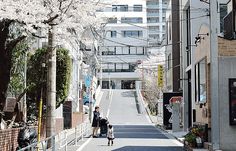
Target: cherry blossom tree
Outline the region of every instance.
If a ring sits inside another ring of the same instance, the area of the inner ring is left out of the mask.
[[[0,0],[0,113],[4,107],[6,98],[6,94],[10,80],[10,72],[12,65],[12,51],[19,42],[26,38],[30,36],[39,37],[37,38],[48,37],[48,50],[49,62],[48,60],[49,71],[48,78],[49,82],[48,88],[51,93],[49,93],[47,98],[50,103],[51,109],[55,108],[55,94],[56,90],[55,86],[56,78],[56,70],[56,50],[55,48],[58,44],[58,42],[62,42],[69,39],[71,40],[81,38],[80,36],[84,29],[84,28],[89,26],[98,27],[100,24],[100,19],[96,17],[95,13],[98,8],[101,7],[101,2],[93,0]],[[39,34],[37,33],[47,33],[45,34]],[[21,98],[24,95],[20,95]],[[18,101],[21,99],[19,97]]]

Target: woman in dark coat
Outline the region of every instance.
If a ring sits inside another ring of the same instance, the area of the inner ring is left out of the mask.
[[[97,137],[97,133],[99,128],[100,114],[98,105],[97,107],[96,105],[95,110],[93,113],[93,119],[92,123],[93,131],[93,137],[96,138]]]

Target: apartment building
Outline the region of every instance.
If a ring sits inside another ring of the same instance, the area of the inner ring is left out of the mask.
[[[165,38],[166,22],[166,14],[167,4],[168,0],[147,0],[146,3],[147,20],[148,34],[148,45],[151,46],[159,47],[164,39]]]
[[[141,80],[141,75],[135,72],[135,70],[140,63],[147,58],[147,50],[148,40],[147,23],[146,4],[146,0],[139,0],[135,1],[131,0],[121,0],[113,4],[107,5],[104,9],[99,11],[98,14],[108,19],[105,28],[103,42],[99,44],[99,50],[101,54],[102,66],[102,73],[100,78],[102,78],[102,88],[108,88],[110,87],[118,89],[130,89],[134,88],[135,81]]]

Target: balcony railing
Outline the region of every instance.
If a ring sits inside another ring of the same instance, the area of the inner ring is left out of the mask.
[[[150,4],[146,6],[148,7],[146,8],[155,9],[159,8],[159,4],[158,6],[157,4],[153,5]]]
[[[159,13],[148,13],[147,11],[147,17],[159,17]]]

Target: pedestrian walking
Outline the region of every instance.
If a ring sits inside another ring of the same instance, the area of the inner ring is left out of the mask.
[[[93,121],[92,122],[93,132],[92,136],[93,134],[93,138],[97,138],[98,129],[99,129],[100,115],[99,108],[100,107],[96,106],[94,111],[93,114]]]
[[[110,146],[110,141],[112,146],[113,144],[113,140],[115,139],[114,134],[113,126],[110,124],[108,126],[107,139],[108,137],[108,146]]]

